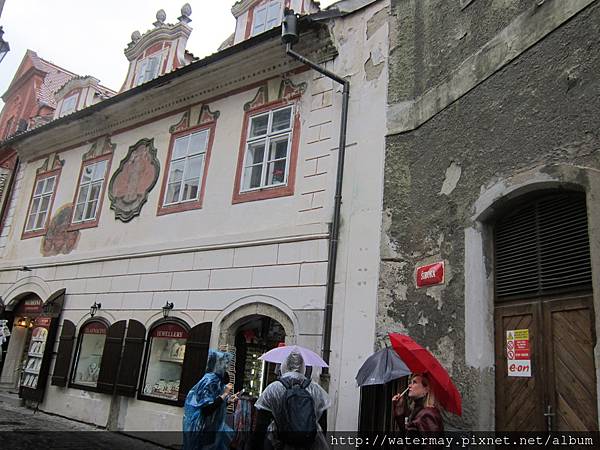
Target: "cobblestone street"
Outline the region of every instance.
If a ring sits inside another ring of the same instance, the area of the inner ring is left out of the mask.
[[[24,449],[108,449],[147,450],[156,450],[175,447],[164,447],[148,443],[122,434],[109,432],[99,428],[40,412],[35,412],[29,408],[14,406],[4,402],[0,402],[0,446],[1,450]],[[166,433],[175,437],[173,433]]]

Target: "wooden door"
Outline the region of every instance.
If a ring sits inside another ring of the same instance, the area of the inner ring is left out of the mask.
[[[543,348],[543,337],[540,332],[541,318],[541,310],[539,302],[514,305],[497,305],[495,309],[496,401],[496,431],[538,431],[544,429],[543,405],[544,401],[544,378],[543,353],[537,350]],[[531,364],[531,377],[508,377],[506,340],[507,330],[529,329]]]
[[[594,319],[591,297],[583,298],[547,301],[543,302],[544,329],[547,336],[546,357],[548,364],[548,373],[546,401],[552,408],[552,431],[598,431],[596,372],[593,350],[595,344]]]
[[[595,342],[593,310],[590,296],[577,298],[537,299],[528,303],[495,306],[496,386],[496,431],[598,431],[596,383],[596,371],[593,353]],[[506,331],[529,329],[531,361],[532,368],[531,377],[508,377],[506,346]]]

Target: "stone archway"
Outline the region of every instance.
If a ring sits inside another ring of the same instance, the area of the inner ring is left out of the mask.
[[[236,391],[244,390],[250,396],[257,397],[265,386],[277,378],[277,368],[275,364],[266,364],[258,357],[265,352],[280,345],[282,341],[290,345],[296,342],[296,333],[297,327],[290,316],[281,309],[271,304],[256,301],[232,307],[229,311],[224,311],[224,316],[218,324],[218,348],[234,353],[234,359],[229,371],[230,379],[235,386]],[[248,298],[241,301],[248,301],[252,299]],[[272,299],[264,297],[267,301]]]
[[[218,346],[221,348],[228,345],[233,346],[235,339],[235,333],[241,322],[252,316],[263,316],[270,317],[280,323],[285,332],[285,340],[286,344],[292,344],[296,343],[297,337],[297,332],[291,319],[285,312],[273,305],[260,302],[255,302],[240,306],[227,314],[219,323]]]
[[[597,275],[600,264],[600,234],[600,212],[594,208],[600,196],[600,171],[593,169],[567,165],[544,165],[515,175],[486,186],[474,203],[470,226],[465,227],[465,258],[464,263],[465,281],[465,361],[467,366],[477,369],[486,374],[479,391],[487,393],[482,397],[490,408],[481,414],[477,425],[477,429],[495,429],[495,391],[494,368],[495,361],[494,328],[494,285],[493,234],[490,222],[500,211],[519,199],[538,191],[549,190],[573,190],[584,191],[588,208],[588,220],[592,273],[593,304],[596,311],[600,309],[600,279]],[[600,362],[600,346],[595,346],[594,355],[597,375]],[[600,329],[600,318],[595,316],[595,329]],[[600,377],[596,377],[596,388],[600,393]]]

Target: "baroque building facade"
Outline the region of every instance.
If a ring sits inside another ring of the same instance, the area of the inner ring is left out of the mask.
[[[449,370],[463,395],[464,417],[447,416],[450,426],[475,430],[526,431],[598,431],[598,371],[600,360],[596,336],[600,303],[598,229],[599,162],[598,107],[600,57],[598,51],[599,1],[509,1],[465,0],[445,1],[398,0],[391,3],[389,79],[383,227],[377,335],[380,342],[388,331],[406,332],[435,353]],[[439,285],[417,288],[417,267],[445,262],[445,281]],[[516,330],[521,334],[526,358],[515,358],[511,345]]]
[[[300,12],[301,37],[294,49],[351,82],[338,261],[334,286],[330,369],[321,375],[335,401],[329,417],[332,428],[347,430],[356,428],[359,394],[353,378],[362,361],[371,353],[374,345],[384,149],[388,38],[386,1],[342,2],[323,12],[311,1],[243,1],[232,6],[238,23],[233,37],[216,54],[197,60],[185,48],[191,30],[191,8],[185,4],[176,23],[170,25],[160,10],[152,29],[143,34],[135,31],[125,53],[131,65],[119,94],[103,89],[94,77],[72,77],[56,90],[54,120],[4,139],[1,150],[18,154],[18,164],[4,219],[0,279],[3,315],[12,326],[0,383],[43,410],[112,429],[128,431],[181,430],[182,403],[188,390],[203,374],[208,347],[234,350],[237,363],[230,370],[237,386],[256,394],[274,375],[274,368],[257,360],[259,354],[282,343],[303,345],[320,353],[323,345],[329,254],[342,104],[340,87],[284,53],[280,25],[285,6]]]

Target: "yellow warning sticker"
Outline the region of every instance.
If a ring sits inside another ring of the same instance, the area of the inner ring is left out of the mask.
[[[517,340],[529,340],[529,330],[527,329],[522,329],[520,330],[514,330],[514,339]]]

